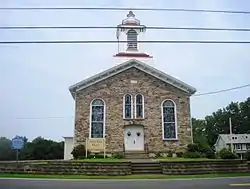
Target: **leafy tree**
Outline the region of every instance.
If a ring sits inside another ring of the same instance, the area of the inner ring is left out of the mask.
[[[24,137],[24,143],[25,143],[24,147],[20,152],[20,156],[19,156],[21,160],[39,160],[44,159],[42,160],[55,159],[63,159],[64,147],[64,143],[62,142],[57,142],[50,140],[45,139],[41,137],[37,137],[37,138],[30,142],[28,142],[28,138]],[[0,160],[15,160],[16,158],[16,153],[15,151],[11,149],[11,140],[3,137],[1,138],[0,139]]]
[[[233,133],[237,134],[244,133],[250,133],[250,97],[244,101],[239,103],[240,102],[232,102],[227,106],[218,110],[210,115],[206,116],[205,119],[192,119],[193,131],[194,142],[198,143],[202,142],[203,144],[207,142],[211,148],[214,145],[217,139],[219,134],[229,134],[230,132],[229,123],[229,119],[231,116],[232,124],[232,129]]]

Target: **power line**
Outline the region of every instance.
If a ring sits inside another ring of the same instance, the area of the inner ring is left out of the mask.
[[[92,40],[94,41],[88,40],[83,41],[79,40],[71,41],[72,40],[63,41],[60,40],[56,41],[0,41],[0,44],[92,44],[107,44],[118,43],[118,41],[114,40]],[[185,40],[187,41],[179,40],[160,40],[156,41],[153,40],[149,41],[137,41],[137,43],[158,43],[162,44],[167,43],[171,44],[175,43],[180,44],[250,44],[250,41],[202,41],[194,40],[196,41],[190,40]],[[119,43],[127,43],[127,41],[119,41]]]
[[[226,92],[239,89],[247,87],[250,87],[250,84],[246,84],[246,85],[239,86],[231,88],[221,90],[209,92],[204,93],[200,93],[192,96],[202,96],[206,95],[215,94],[219,93]]]
[[[129,10],[140,11],[158,11],[177,12],[192,12],[211,13],[218,13],[237,14],[250,14],[250,12],[248,11],[244,11],[224,10],[220,10],[200,9],[192,9],[166,8],[138,8],[118,7],[6,7],[2,7],[0,10],[88,10],[111,11],[125,11]]]
[[[192,96],[192,97],[201,96],[209,95],[218,93],[227,92],[234,90],[236,90],[241,89],[246,87],[250,87],[250,84],[246,84],[246,85],[239,86],[231,88],[215,91],[203,93],[200,93]],[[69,116],[71,117],[22,117],[16,118],[14,119],[25,120],[32,120],[47,119],[61,119],[74,118],[74,116]]]
[[[107,26],[0,26],[0,29],[5,30],[26,30],[47,29],[116,29],[121,27]],[[207,31],[232,31],[245,32],[249,32],[250,30],[250,28],[212,28],[186,27],[173,27],[155,26],[150,26],[145,28],[148,28],[146,29],[165,30],[188,30]],[[130,28],[127,27],[129,30]],[[132,26],[131,28],[132,29]]]
[[[14,119],[20,119],[18,120],[25,119],[31,119],[35,120],[44,119],[62,119],[73,118],[73,116],[69,117],[18,117]]]

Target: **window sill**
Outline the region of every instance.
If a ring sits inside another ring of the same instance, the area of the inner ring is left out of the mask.
[[[128,121],[140,121],[146,119],[144,118],[123,118],[123,120]]]
[[[178,141],[180,139],[176,138],[172,138],[166,139],[164,138],[161,140],[166,141]]]

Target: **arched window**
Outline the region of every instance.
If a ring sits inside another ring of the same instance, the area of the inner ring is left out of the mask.
[[[127,50],[137,50],[137,32],[135,30],[131,29],[127,32]]]
[[[171,100],[164,100],[162,104],[162,119],[163,135],[163,139],[167,140],[176,139],[177,139],[177,122],[176,107],[175,103]]]
[[[123,108],[123,117],[126,119],[132,119],[133,117],[133,107],[132,96],[130,94],[126,94],[125,96],[124,94],[123,105],[124,103]]]
[[[90,138],[104,138],[105,136],[105,104],[103,100],[99,99],[96,99],[91,102],[91,113],[90,120],[91,118],[90,124],[91,122],[90,131]]]
[[[139,94],[138,93],[135,97],[135,118],[144,118],[144,100],[143,95]]]

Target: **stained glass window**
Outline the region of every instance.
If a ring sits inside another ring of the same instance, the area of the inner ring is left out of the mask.
[[[127,119],[131,119],[132,117],[132,96],[130,94],[126,94],[124,97],[124,118]]]
[[[177,137],[177,130],[176,109],[175,104],[174,102],[170,100],[167,100],[163,102],[162,107],[163,125],[163,135],[164,139],[176,139]]]
[[[95,99],[97,100],[92,101],[91,108],[91,138],[103,138],[104,136],[104,123],[105,119],[104,116],[105,116],[104,112],[105,106],[104,101],[100,99]]]
[[[135,114],[136,112],[136,118],[143,118],[144,117],[143,113],[144,115],[144,110],[143,112],[144,107],[143,96],[141,94],[137,94],[135,98],[136,98],[136,109]]]

